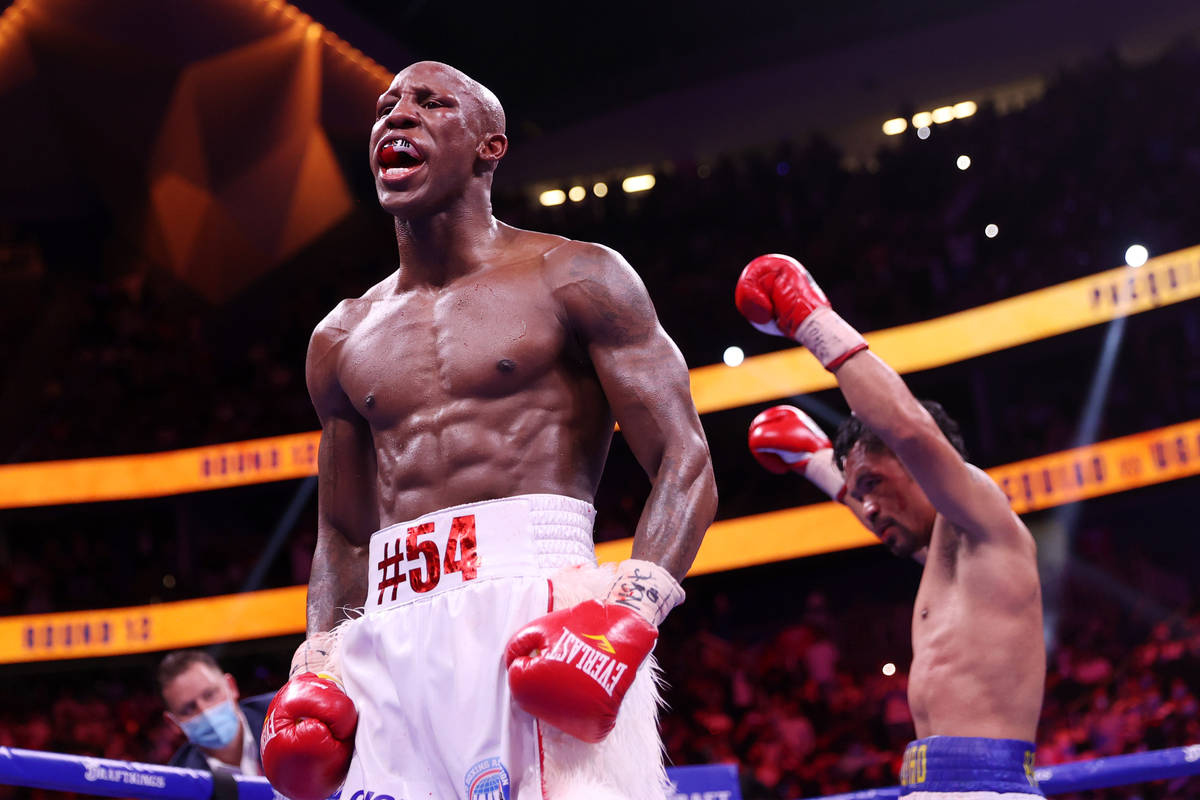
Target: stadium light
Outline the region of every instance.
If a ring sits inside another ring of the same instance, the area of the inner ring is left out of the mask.
[[[931,118],[934,123],[941,124],[948,122],[954,119],[954,111],[952,106],[942,106],[934,109],[931,113]]]
[[[560,189],[546,190],[540,194],[538,199],[540,204],[544,206],[555,206],[563,204],[566,199],[566,194]]]
[[[1139,267],[1145,264],[1149,256],[1147,248],[1140,244],[1133,244],[1125,251],[1125,259],[1128,266],[1133,267]]]
[[[985,236],[988,238],[995,238],[998,234],[998,226],[993,223],[989,223],[985,228]]]
[[[744,361],[744,352],[740,347],[734,346],[730,346],[725,349],[723,356],[723,360],[725,364],[731,367],[739,366]]]
[[[918,128],[928,127],[933,121],[933,116],[931,112],[927,111],[922,111],[914,115],[911,120],[913,127]]]
[[[971,165],[971,160],[969,156],[964,154],[959,156],[956,160],[956,165],[959,170],[967,170]]]
[[[908,126],[908,122],[903,118],[893,118],[884,122],[882,127],[883,133],[889,136],[897,135],[904,132]]]
[[[595,196],[602,198],[608,194],[608,188],[606,183],[601,181],[593,184],[592,190]]]
[[[651,174],[645,174],[627,177],[622,181],[622,189],[627,193],[635,193],[650,190],[655,184],[655,177]]]
[[[957,103],[953,106],[953,114],[956,119],[961,119],[972,116],[976,113],[978,108],[977,104],[973,101],[968,100]]]
[[[570,188],[568,192],[568,198],[573,202],[581,202],[586,196],[586,189],[582,186],[577,185]]]

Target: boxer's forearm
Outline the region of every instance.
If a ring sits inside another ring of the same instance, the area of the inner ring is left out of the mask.
[[[652,478],[652,489],[641,516],[634,538],[632,558],[656,562],[667,570],[678,580],[682,580],[693,562],[705,533],[715,516],[717,504],[717,489],[707,448],[700,439],[690,447],[666,450]]]
[[[942,436],[936,424],[895,370],[868,349],[855,354],[845,361],[835,372],[841,390],[852,412],[890,448],[903,462],[907,453],[925,437]]]
[[[350,545],[340,533],[326,529],[319,531],[308,587],[307,600],[307,631],[309,635],[330,630],[345,617],[344,608],[359,608],[366,602],[367,547]]]

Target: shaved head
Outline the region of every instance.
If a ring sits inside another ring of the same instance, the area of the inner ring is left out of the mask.
[[[433,61],[422,61],[410,65],[397,74],[397,78],[411,71],[418,70],[424,71],[430,70],[453,81],[464,99],[469,99],[474,109],[473,118],[477,126],[477,132],[481,134],[499,133],[503,134],[506,130],[506,117],[499,99],[490,89],[456,68],[445,63]]]

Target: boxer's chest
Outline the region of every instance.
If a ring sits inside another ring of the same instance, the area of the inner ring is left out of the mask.
[[[339,379],[349,398],[365,417],[376,419],[410,414],[457,399],[501,397],[523,391],[550,373],[561,362],[566,336],[552,300],[539,280],[504,279],[487,281],[470,281],[436,292],[420,292],[376,303],[348,337],[339,362]]]

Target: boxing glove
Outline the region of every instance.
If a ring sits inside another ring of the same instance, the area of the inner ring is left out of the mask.
[[[771,472],[782,474],[791,471],[804,475],[833,499],[841,501],[845,494],[844,477],[836,465],[830,440],[816,423],[800,409],[787,405],[778,405],[765,410],[755,417],[749,428],[748,441],[751,452],[759,463]]]
[[[768,254],[756,258],[745,267],[739,278],[735,292],[735,305],[757,330],[794,339],[804,345],[829,371],[834,371],[851,355],[867,348],[867,343],[860,334],[833,311],[827,298],[808,272],[796,259],[781,254]]]
[[[323,800],[337,791],[345,779],[351,759],[358,716],[353,702],[333,679],[306,672],[296,676],[286,683],[269,704],[264,724],[261,749],[263,773],[278,792],[291,800]]]
[[[683,590],[666,570],[650,562],[629,559],[618,566],[617,578],[604,601],[590,600],[536,619],[515,634],[506,645],[505,661],[511,693],[516,704],[528,713],[584,742],[594,743],[603,740],[614,728],[621,703],[636,675],[639,666],[652,651],[658,636],[657,627],[668,611],[683,600]]]

